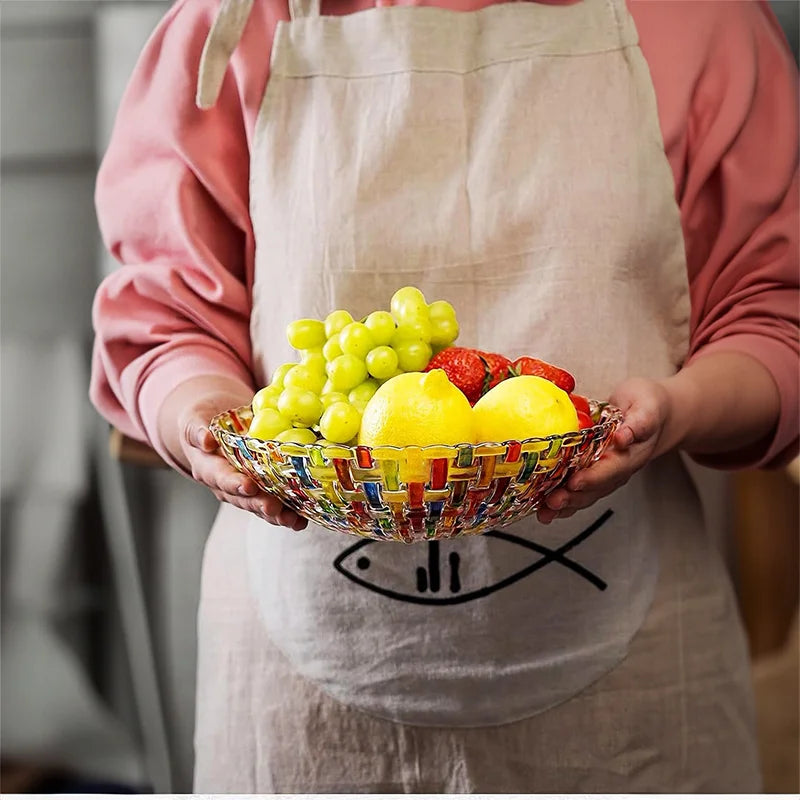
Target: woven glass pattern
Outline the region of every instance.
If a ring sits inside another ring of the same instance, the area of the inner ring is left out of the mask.
[[[575,472],[599,458],[623,416],[616,408],[591,401],[594,426],[578,432],[530,440],[448,446],[370,448],[263,441],[246,435],[253,414],[249,406],[231,410],[216,416],[209,427],[227,458],[238,470],[251,476],[264,491],[274,494],[301,515],[329,529],[373,539],[402,541],[408,543],[475,534],[510,524],[534,512],[545,496]]]

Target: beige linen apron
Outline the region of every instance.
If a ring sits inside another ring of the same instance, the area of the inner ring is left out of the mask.
[[[327,792],[753,791],[758,787],[746,654],[729,583],[704,533],[698,499],[680,460],[675,454],[659,460],[598,506],[547,527],[529,519],[497,533],[435,545],[364,542],[314,527],[299,535],[223,506],[206,549],[200,617],[196,790],[206,792]],[[292,22],[279,24],[273,43],[270,78],[256,126],[251,163],[251,210],[257,243],[251,329],[260,381],[291,355],[283,333],[289,321],[345,307],[358,317],[385,305],[395,288],[413,283],[431,298],[448,298],[458,309],[464,343],[513,355],[531,353],[574,371],[585,394],[604,398],[628,375],[663,377],[676,371],[687,351],[689,301],[683,241],[650,78],[624,0],[585,0],[574,5],[503,4],[468,13],[418,7],[377,8],[342,17],[320,17],[318,3],[292,2]],[[201,71],[199,104],[213,104],[229,55],[246,21],[250,2],[225,2],[209,38]]]

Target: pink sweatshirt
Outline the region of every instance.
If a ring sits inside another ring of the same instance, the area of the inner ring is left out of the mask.
[[[220,0],[178,0],[147,43],[126,91],[97,183],[97,209],[104,242],[123,266],[101,284],[94,304],[95,343],[90,397],[102,415],[129,436],[147,441],[172,463],[157,433],[157,415],[167,395],[183,380],[209,374],[232,376],[253,389],[249,319],[255,243],[248,211],[249,147],[268,74],[270,47],[277,21],[289,18],[286,0],[257,0],[225,80],[217,107],[203,113],[193,105],[201,50]],[[798,74],[777,22],[765,2],[628,0],[655,88],[665,148],[673,173],[686,247],[692,306],[690,355],[731,349],[755,356],[769,369],[781,393],[781,417],[770,444],[754,463],[732,453],[720,459],[719,466],[772,466],[787,462],[798,450],[798,272]],[[369,7],[367,0],[330,0],[323,4],[323,14],[345,14]],[[471,10],[489,4],[484,0],[440,0],[433,4],[457,10]],[[406,5],[426,5],[416,0],[401,0]]]

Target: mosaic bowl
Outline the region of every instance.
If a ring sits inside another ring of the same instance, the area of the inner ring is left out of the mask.
[[[276,496],[297,513],[327,529],[378,540],[394,540],[408,543],[474,535],[513,523],[535,512],[546,496],[579,468],[584,468],[602,456],[623,416],[619,410],[606,404],[589,401],[595,426],[576,432],[522,441],[422,447],[370,447],[287,443],[260,440],[246,435],[253,413],[249,406],[227,411],[215,417],[209,426],[227,459],[239,471],[248,475],[265,491]]]

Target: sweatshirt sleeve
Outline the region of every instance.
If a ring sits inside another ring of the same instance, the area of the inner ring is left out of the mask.
[[[767,367],[780,393],[781,416],[769,439],[758,448],[750,447],[703,459],[703,463],[720,468],[777,467],[787,463],[798,451],[800,364],[798,333],[800,304],[798,250],[798,72],[779,24],[764,0],[698,0],[689,4],[658,0],[629,0],[654,83],[665,148],[673,170],[686,250],[691,300],[691,345],[687,363],[714,352],[733,351],[749,354]]]
[[[171,389],[189,378],[206,375],[227,376],[253,388],[249,319],[254,246],[248,206],[249,152],[241,90],[233,73],[226,77],[217,106],[204,112],[194,105],[197,71],[205,38],[213,20],[215,3],[204,0],[184,0],[172,8],[145,46],[123,98],[96,184],[96,207],[104,245],[122,265],[100,284],[93,308],[95,338],[90,396],[98,411],[125,434],[148,442],[172,464],[158,436],[157,415]]]

